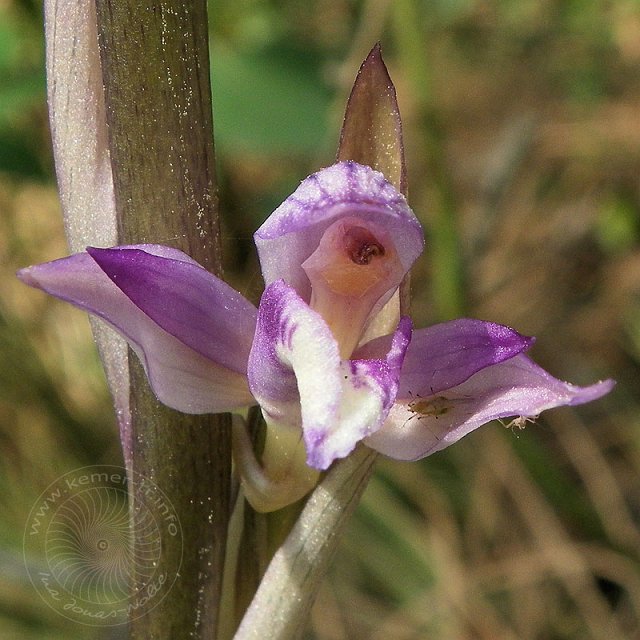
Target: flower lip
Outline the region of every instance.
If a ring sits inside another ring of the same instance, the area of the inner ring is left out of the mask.
[[[381,426],[396,397],[403,360],[411,338],[412,326],[409,318],[402,318],[384,351],[371,359],[345,360],[340,357],[337,343],[332,332],[319,314],[309,307],[287,283],[279,280],[266,288],[260,305],[256,334],[249,361],[248,372],[250,390],[260,405],[269,428],[294,428],[302,426],[310,466],[325,470],[335,458],[346,456],[361,439]]]

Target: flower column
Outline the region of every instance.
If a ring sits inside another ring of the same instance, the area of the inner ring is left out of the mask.
[[[205,1],[159,0],[153,3],[128,0],[95,0],[119,236],[121,243],[160,242],[183,250],[212,272],[220,274],[220,259],[209,74],[207,10]],[[222,416],[192,416],[169,410],[158,402],[150,391],[141,366],[135,358],[130,358],[131,462],[134,472],[153,481],[171,500],[182,525],[183,545],[175,544],[172,535],[163,535],[164,546],[160,560],[167,573],[179,573],[168,597],[160,603],[151,598],[144,616],[137,611],[130,628],[132,638],[214,638],[229,506],[230,449],[227,419]],[[145,488],[132,484],[132,519],[135,524],[136,503]],[[135,594],[146,588],[143,578],[133,575]]]

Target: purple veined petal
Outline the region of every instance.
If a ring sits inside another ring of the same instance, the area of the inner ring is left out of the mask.
[[[257,311],[252,304],[223,281],[210,273],[181,251],[164,247],[147,245],[100,249],[88,248],[88,252],[107,275],[138,307],[164,330],[205,357],[235,372],[246,375],[246,367],[255,328]]]
[[[255,338],[249,361],[248,376],[251,391],[261,406],[267,423],[271,426],[289,428],[301,425],[307,450],[307,465],[325,470],[335,459],[348,455],[360,440],[380,427],[395,399],[402,361],[411,335],[411,320],[403,319],[384,359],[342,361],[333,335],[320,315],[315,312],[282,280],[267,286],[261,301]]]
[[[503,325],[471,319],[458,319],[414,331],[402,369],[399,397],[409,399],[419,396],[426,397],[458,385],[483,368],[504,361],[528,349],[534,343],[534,338],[524,336],[512,329]],[[373,357],[387,348],[390,337],[386,336],[372,341],[359,348],[356,352],[356,357]]]
[[[22,281],[102,318],[127,339],[144,364],[152,388],[161,402],[175,409],[188,413],[203,413],[227,411],[255,403],[249,392],[245,375],[206,357],[163,329],[136,305],[106,274],[87,252],[21,270],[18,275]],[[159,247],[158,252],[166,253],[165,249]],[[182,264],[194,262],[189,259]]]
[[[554,407],[579,405],[599,398],[609,392],[615,384],[612,380],[605,380],[586,387],[580,387],[556,379],[524,355],[520,354],[498,364],[484,368],[461,384],[428,397],[416,397],[398,403],[393,407],[385,424],[379,431],[365,441],[367,445],[390,457],[405,460],[417,460],[447,447],[477,428],[492,420],[510,416],[536,417],[543,411]]]
[[[290,428],[300,428],[302,423],[301,406],[301,396],[306,399],[304,411],[308,414],[336,416],[342,390],[339,376],[340,360],[337,344],[331,332],[320,315],[310,309],[291,287],[282,281],[278,281],[266,287],[259,306],[257,326],[248,364],[248,377],[250,390],[258,402],[268,423],[284,425]]]
[[[335,164],[306,178],[291,196],[276,209],[254,235],[264,278],[267,285],[279,279],[283,279],[292,286],[306,302],[310,299],[310,283],[301,265],[317,248],[326,229],[339,218],[349,216],[360,217],[386,228],[399,252],[399,256],[406,273],[423,250],[424,238],[421,226],[402,195],[378,172],[368,167],[349,161]]]

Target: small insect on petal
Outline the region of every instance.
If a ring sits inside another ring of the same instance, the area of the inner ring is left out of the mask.
[[[409,426],[413,423],[419,423],[411,425],[429,432],[438,443],[446,433],[454,414],[464,415],[464,407],[471,399],[465,396],[435,395],[425,397],[409,392],[411,401],[402,405],[408,417],[404,420],[403,427]]]
[[[520,430],[524,430],[527,424],[531,423],[533,425],[536,421],[538,416],[529,417],[527,416],[521,415],[514,418],[507,423],[500,420],[499,421],[504,427],[513,431],[516,429]]]
[[[437,418],[444,415],[453,408],[453,404],[452,400],[443,396],[435,396],[424,399],[417,395],[416,398],[407,405],[409,410],[414,413],[416,418],[432,417]]]

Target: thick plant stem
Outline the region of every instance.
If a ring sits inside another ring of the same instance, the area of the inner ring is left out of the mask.
[[[377,453],[361,445],[353,454],[337,463],[329,472],[310,497],[293,529],[270,563],[258,590],[233,640],[295,640],[301,637],[306,627],[308,614],[327,569],[335,553],[340,536],[349,518],[357,505],[371,474]]]
[[[220,274],[220,259],[210,91],[206,2],[107,0],[95,0],[118,227],[119,243],[163,243],[183,250],[211,271]],[[130,634],[133,639],[178,638],[215,638],[229,508],[230,440],[228,420],[221,416],[185,416],[160,405],[150,391],[141,364],[130,355],[131,391],[131,507],[135,561],[132,568],[133,589]],[[162,545],[161,554],[151,562],[144,553],[147,533],[139,527],[144,510],[152,513]],[[167,501],[149,500],[149,481],[158,488]],[[168,504],[179,522],[166,520]],[[163,578],[159,591],[152,580]]]

